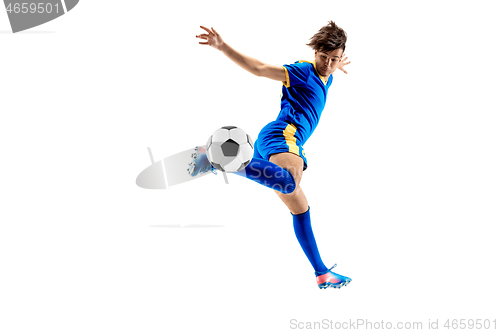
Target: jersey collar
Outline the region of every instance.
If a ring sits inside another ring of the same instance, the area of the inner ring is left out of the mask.
[[[321,76],[317,70],[315,60],[312,61],[312,62],[314,66],[315,71],[316,73],[325,85],[328,83],[329,76],[325,78],[326,77]]]

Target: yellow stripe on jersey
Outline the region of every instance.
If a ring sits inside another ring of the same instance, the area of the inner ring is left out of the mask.
[[[292,124],[288,124],[288,126],[283,130],[283,134],[285,138],[287,144],[289,148],[289,152],[293,153],[300,156],[299,152],[299,148],[296,143],[296,139],[294,136],[296,132],[297,128],[293,125]]]
[[[282,81],[283,85],[285,85],[285,87],[289,88],[290,86],[289,74],[287,68],[285,66],[281,66],[285,69],[286,81]]]

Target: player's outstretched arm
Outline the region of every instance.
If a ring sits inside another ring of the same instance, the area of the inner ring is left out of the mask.
[[[243,54],[237,51],[224,42],[221,36],[213,28],[209,29],[205,27],[199,26],[207,32],[196,36],[198,38],[205,40],[207,42],[199,42],[199,44],[211,46],[225,54],[230,59],[238,65],[249,72],[257,76],[267,77],[268,78],[279,81],[286,81],[286,75],[284,67],[266,64],[258,60]]]

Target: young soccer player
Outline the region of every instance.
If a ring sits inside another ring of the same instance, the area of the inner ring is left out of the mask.
[[[351,279],[333,272],[326,267],[321,259],[311,226],[310,209],[306,196],[300,186],[303,171],[307,169],[307,161],[303,146],[317,126],[326,102],[327,93],[332,81],[332,74],[338,69],[347,74],[344,68],[349,62],[344,54],[347,37],[344,31],[331,21],[315,34],[307,45],[314,49],[314,61],[298,61],[293,64],[278,66],[270,65],[240,53],[224,42],[220,34],[214,29],[201,26],[206,32],[195,37],[206,40],[198,44],[211,46],[220,51],[239,66],[253,74],[282,82],[281,110],[276,120],[269,123],[261,130],[254,144],[254,156],[249,165],[242,171],[235,173],[274,189],[277,194],[291,212],[295,234],[302,248],[314,269],[318,286],[322,289],[330,287],[339,288],[349,283]]]

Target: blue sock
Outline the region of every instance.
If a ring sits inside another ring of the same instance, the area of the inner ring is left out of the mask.
[[[316,272],[324,272],[328,270],[328,269],[324,264],[320,256],[311,225],[310,214],[310,206],[307,211],[301,214],[296,215],[292,214],[293,218],[293,225],[296,236],[303,250]]]
[[[257,158],[254,157],[248,165],[244,169],[234,173],[240,176],[245,177],[265,186],[273,189],[285,194],[292,193],[295,188],[295,181],[291,173],[286,169],[266,160]]]

